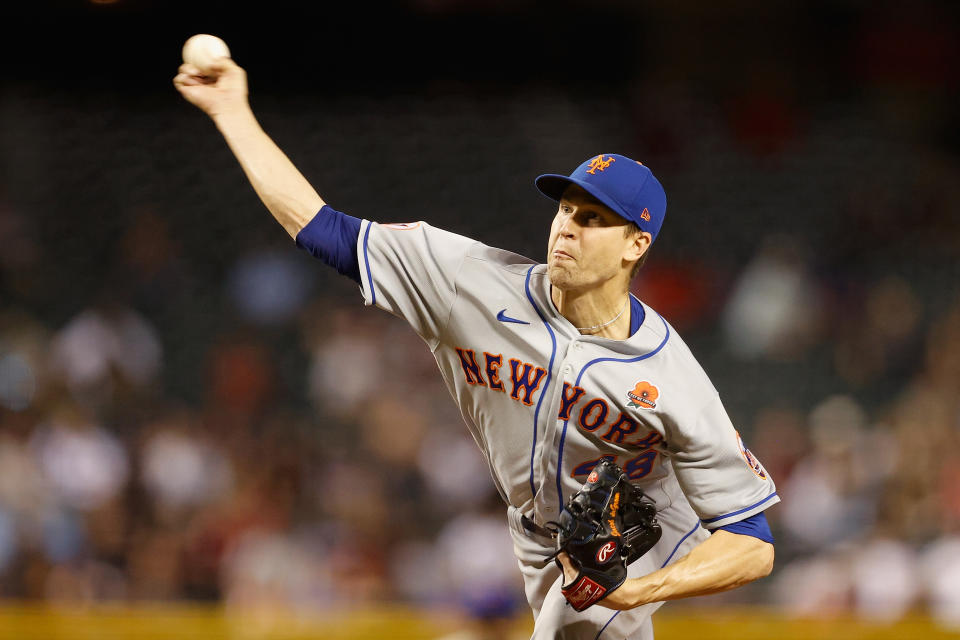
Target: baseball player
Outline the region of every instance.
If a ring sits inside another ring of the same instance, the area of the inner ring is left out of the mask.
[[[493,480],[504,501],[527,597],[535,618],[534,638],[653,638],[651,615],[664,601],[725,591],[767,575],[773,564],[773,540],[762,511],[779,501],[772,478],[741,441],[708,378],[678,334],[659,313],[629,294],[629,283],[659,233],[666,209],[665,191],[647,167],[622,155],[601,154],[587,160],[568,176],[549,174],[536,179],[538,189],[559,204],[549,232],[545,265],[423,223],[381,224],[352,217],[330,208],[258,124],[248,104],[246,73],[230,59],[221,59],[206,79],[191,65],[182,65],[173,83],[185,98],[212,117],[262,201],[298,245],[359,283],[366,305],[377,306],[406,320],[432,351],[449,390],[488,463]],[[657,545],[629,566],[627,582],[581,613],[568,605],[561,589],[577,572],[563,553],[563,571],[546,559],[556,548],[548,523],[558,518],[567,498],[581,487],[593,467],[603,458],[612,459],[655,504],[663,535]]]

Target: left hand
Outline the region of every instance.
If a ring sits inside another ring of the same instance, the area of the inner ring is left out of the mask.
[[[642,602],[634,602],[631,596],[632,584],[638,579],[630,579],[628,578],[620,587],[609,593],[602,599],[595,603],[595,605],[617,610],[627,610],[645,603]],[[563,568],[563,584],[569,584],[578,577],[579,572],[566,552],[560,552],[557,557]]]

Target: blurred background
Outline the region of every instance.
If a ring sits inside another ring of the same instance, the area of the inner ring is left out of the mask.
[[[960,128],[958,3],[825,0],[806,2],[400,0],[394,2],[250,4],[145,0],[6,2],[0,12],[5,70],[0,80],[0,600],[73,606],[203,603],[238,611],[266,608],[303,616],[398,604],[416,611],[446,610],[491,628],[500,620],[529,620],[500,499],[426,348],[402,322],[363,305],[357,286],[297,249],[263,208],[214,126],[171,87],[185,39],[200,32],[222,36],[249,77],[252,105],[269,133],[335,209],[382,222],[421,220],[542,260],[553,207],[532,185],[539,172],[566,173],[595,153],[624,153],[652,167],[667,190],[667,221],[634,290],[675,325],[707,370],[744,438],[776,480],[784,502],[767,511],[778,545],[774,575],[735,592],[669,605],[661,616],[758,606],[777,615],[891,625],[919,616],[945,633],[960,630]]]

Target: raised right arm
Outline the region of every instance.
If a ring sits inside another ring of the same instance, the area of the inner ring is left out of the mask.
[[[221,58],[212,67],[215,78],[203,77],[196,68],[188,64],[181,65],[174,81],[175,87],[186,99],[211,117],[239,162],[251,184],[266,207],[292,238],[296,239],[298,234],[316,215],[325,203],[316,191],[283,152],[263,130],[257,121],[249,105],[246,72],[229,58]]]

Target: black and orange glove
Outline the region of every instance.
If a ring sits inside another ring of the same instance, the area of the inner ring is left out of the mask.
[[[565,505],[558,522],[551,523],[556,528],[557,550],[553,557],[563,550],[567,553],[578,571],[576,578],[562,586],[562,593],[575,610],[582,611],[598,601],[623,584],[627,575],[626,567],[653,547],[661,537],[662,530],[656,518],[656,505],[631,483],[625,473],[615,463],[603,458],[592,470],[583,486]]]

